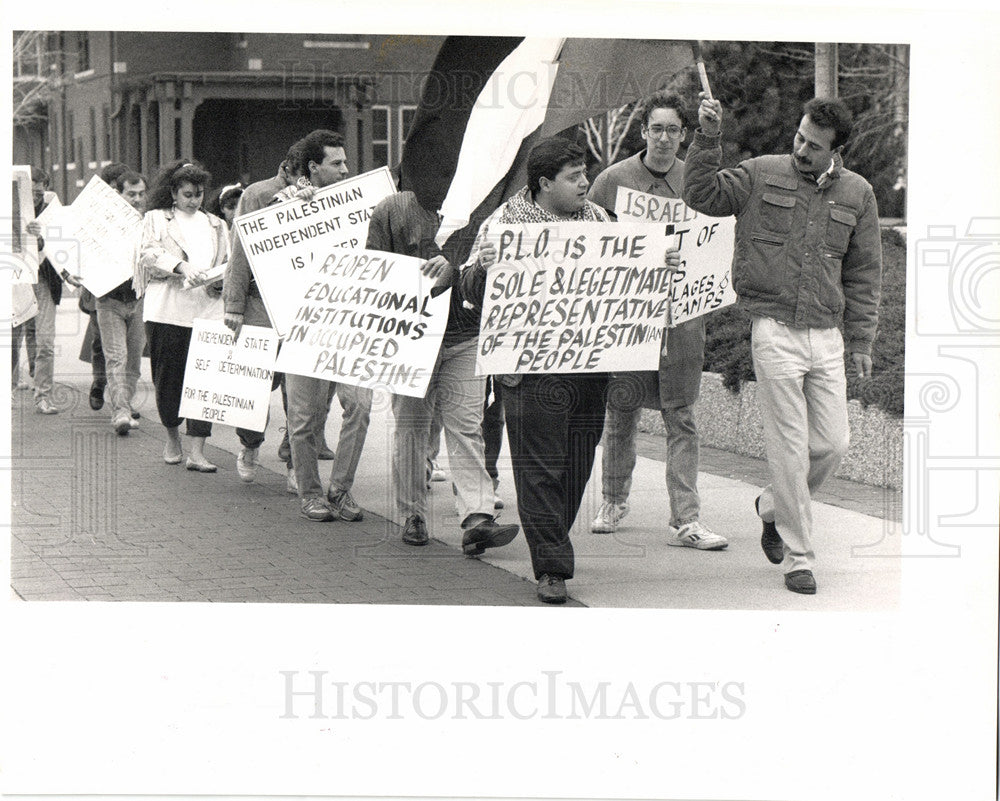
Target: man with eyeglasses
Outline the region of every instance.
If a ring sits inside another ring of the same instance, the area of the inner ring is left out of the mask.
[[[705,323],[704,315],[668,329],[666,355],[661,355],[658,372],[648,375],[634,373],[614,375],[606,416],[602,465],[602,504],[590,528],[597,533],[613,533],[629,510],[629,496],[636,459],[635,436],[647,386],[653,385],[665,427],[667,444],[666,480],[671,512],[667,543],[706,551],[726,549],[728,541],[700,523],[700,497],[697,490],[699,443],[693,408],[698,397],[704,359]],[[667,198],[680,198],[683,187],[684,163],[676,155],[685,135],[688,112],[679,96],[661,91],[646,99],[643,106],[642,133],[646,149],[606,169],[595,180],[588,197],[613,215],[619,186]]]

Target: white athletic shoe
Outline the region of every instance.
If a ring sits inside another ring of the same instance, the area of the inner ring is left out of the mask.
[[[695,548],[701,550],[720,550],[728,547],[728,541],[722,536],[715,533],[696,520],[683,525],[679,529],[669,526],[669,536],[667,540],[667,545]]]
[[[628,513],[630,509],[628,502],[626,501],[619,503],[603,501],[599,510],[591,525],[591,531],[595,533],[613,533],[620,522]]]
[[[242,447],[238,455],[236,462],[237,473],[243,482],[250,483],[254,481],[257,473],[257,462],[258,448],[252,448]]]

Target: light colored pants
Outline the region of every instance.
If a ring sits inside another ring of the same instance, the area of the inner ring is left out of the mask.
[[[754,317],[752,324],[752,354],[763,421],[766,454],[773,483],[762,492],[759,511],[762,519],[774,522],[783,541],[785,556],[782,566],[783,572],[812,568],[815,556],[811,542],[812,519],[811,495],[836,469],[847,450],[849,440],[843,339],[838,329],[792,328],[765,317]]]
[[[96,300],[96,313],[105,360],[113,418],[123,414],[131,415],[133,401],[140,373],[142,353],[145,342],[145,331],[143,323],[143,299],[128,302],[107,298]]]
[[[665,468],[665,478],[671,513],[670,526],[679,527],[700,517],[700,497],[697,490],[697,480],[699,461],[699,440],[692,406],[680,406],[660,410],[666,432],[667,458]],[[604,433],[604,448],[602,458],[602,493],[605,501],[619,503],[628,501],[636,459],[635,437],[642,409],[629,410],[617,409],[609,404],[607,409]]]
[[[471,514],[485,514],[494,518],[493,482],[485,468],[484,442],[481,429],[486,377],[475,375],[476,343],[474,338],[454,346],[441,348],[425,399],[393,394],[392,405],[395,422],[393,457],[393,474],[399,513],[406,518],[415,514],[427,519],[426,462],[429,450],[428,440],[432,417],[438,414],[444,431],[450,469],[460,520],[464,523]]]
[[[34,379],[34,399],[36,403],[44,398],[51,400],[54,382],[54,356],[56,313],[57,307],[53,300],[49,286],[43,277],[34,286],[35,295],[38,306],[38,313],[34,319],[36,335],[36,353]]]
[[[328,411],[331,381],[286,373],[287,417],[292,463],[302,500],[323,497],[323,489],[319,474],[318,449],[323,440],[322,431],[318,431],[317,420],[324,419]],[[343,409],[343,415],[339,440],[330,478],[330,491],[334,493],[351,489],[364,446],[369,424],[373,395],[372,390],[337,382],[334,387]]]

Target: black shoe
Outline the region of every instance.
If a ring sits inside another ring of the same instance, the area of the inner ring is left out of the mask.
[[[784,558],[783,542],[773,521],[772,522],[762,521],[762,527],[761,546],[767,559],[773,564],[781,564]],[[759,516],[759,507],[760,495],[755,500],[755,508]]]
[[[816,594],[817,586],[814,577],[811,571],[807,569],[802,569],[793,571],[785,575],[785,585],[787,589],[793,592],[804,594]]]
[[[91,408],[96,411],[102,409],[104,405],[104,387],[95,383],[91,387],[89,394],[89,403]]]
[[[479,556],[488,548],[500,547],[509,544],[516,536],[520,527],[516,524],[499,525],[493,518],[487,517],[483,521],[464,531],[462,545],[464,554],[468,556]]]
[[[537,596],[541,601],[551,604],[562,604],[566,602],[568,597],[564,578],[545,574],[539,579],[537,591]]]
[[[412,515],[406,519],[402,534],[402,541],[408,545],[419,546],[425,546],[429,541],[429,537],[425,521],[419,515]]]

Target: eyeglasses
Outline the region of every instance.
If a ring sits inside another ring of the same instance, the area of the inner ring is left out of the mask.
[[[646,129],[648,133],[654,138],[660,138],[665,134],[672,138],[676,138],[682,134],[685,129],[683,127],[675,125],[664,126],[654,125]]]

